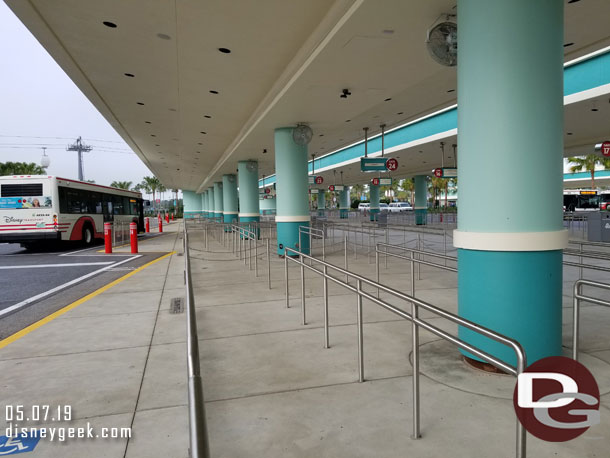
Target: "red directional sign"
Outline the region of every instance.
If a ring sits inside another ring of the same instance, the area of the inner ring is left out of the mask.
[[[265,188],[264,192],[266,193],[264,194],[268,194],[272,191],[271,190],[270,188]]]
[[[389,171],[393,171],[397,170],[398,166],[398,161],[394,158],[389,158],[386,162],[386,169]]]
[[[443,169],[441,168],[436,168],[434,171],[435,178],[436,177],[443,177]]]
[[[322,176],[319,176],[315,177],[315,184],[323,184],[323,178]]]
[[[609,157],[610,157],[610,141],[604,141],[601,145],[601,151],[604,156]]]
[[[380,183],[380,179],[378,178],[373,178],[372,180],[372,184],[375,185],[379,185]]]
[[[333,185],[331,185],[328,187],[329,191],[333,191],[335,190],[335,186]]]

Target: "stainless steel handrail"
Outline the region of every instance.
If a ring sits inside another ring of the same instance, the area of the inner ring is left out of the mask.
[[[187,229],[185,223],[183,236],[185,267],[186,309],[187,335],[187,363],[188,385],[189,428],[190,448],[190,458],[209,458],[210,456],[205,407],[199,357],[198,334],[196,319],[194,295],[192,283]]]
[[[366,298],[412,323],[413,331],[412,353],[413,361],[413,439],[420,438],[419,385],[419,326],[449,342],[479,357],[498,368],[516,376],[523,372],[526,366],[526,355],[519,342],[465,319],[409,295],[327,262],[286,247],[284,253],[285,265],[286,303],[289,307],[288,274],[288,261],[294,262],[300,266],[301,276],[301,301],[303,320],[305,325],[305,279],[304,270],[308,269],[337,284],[357,294],[358,363],[359,381],[364,382],[363,333],[362,308],[362,299]],[[418,315],[418,307],[422,308],[509,347],[515,352],[517,363],[515,367],[423,320]],[[411,314],[377,298],[361,289],[364,284],[383,290],[393,296],[411,303]],[[525,429],[517,419],[516,458],[526,458],[526,440]],[[356,287],[329,274],[328,269],[357,280]],[[325,348],[328,343],[328,317],[325,313]],[[325,287],[325,312],[328,306],[328,300]],[[322,265],[323,271],[313,267],[313,263]],[[306,259],[310,261],[311,265],[305,263]],[[410,275],[414,276],[413,269]]]
[[[607,290],[610,290],[610,284],[587,280],[580,279],[575,282],[573,289],[573,359],[578,361],[579,341],[580,307],[580,302],[583,301],[607,307],[610,307],[610,301],[605,301],[601,299],[586,296],[582,294],[582,286],[589,286]]]
[[[325,259],[325,239],[326,239],[324,230],[309,226],[304,226],[300,225],[299,228],[299,233],[298,238],[299,244],[299,248],[302,249],[302,235],[309,235],[309,249],[311,254],[313,249],[312,244],[312,236],[316,236],[321,238],[322,242],[322,258]]]

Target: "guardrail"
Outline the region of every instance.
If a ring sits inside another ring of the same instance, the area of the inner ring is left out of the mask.
[[[231,240],[231,251],[241,260],[243,259],[245,265],[247,265],[249,270],[252,270],[252,264],[254,258],[254,265],[255,277],[258,277],[258,242],[259,236],[257,232],[249,230],[244,226],[230,225],[232,235]],[[271,279],[270,242],[267,237],[265,243],[267,262],[267,277],[268,289],[271,289]]]
[[[526,355],[519,342],[418,299],[413,294],[409,295],[327,262],[286,247],[284,253],[285,265],[286,305],[290,307],[289,290],[289,274],[288,263],[293,262],[300,266],[301,284],[301,303],[303,324],[306,324],[305,268],[324,278],[324,318],[325,348],[329,348],[328,288],[326,284],[329,280],[357,294],[358,365],[359,382],[364,382],[364,348],[362,306],[364,298],[411,322],[412,328],[413,400],[413,439],[420,438],[419,350],[419,327],[424,329],[514,376],[518,376],[526,368]],[[419,307],[507,346],[515,352],[517,363],[514,367],[478,348],[421,319],[418,315]],[[411,304],[410,314],[362,290],[364,284],[374,287]],[[526,439],[525,430],[517,419],[516,458],[526,458]],[[355,287],[327,273],[329,269],[357,281]],[[322,270],[312,267],[314,263],[321,266]],[[412,270],[412,285],[414,285],[414,270]],[[305,260],[309,260],[311,265],[306,265]]]
[[[601,299],[583,295],[582,292],[582,286],[588,286],[598,288],[610,291],[610,284],[580,279],[575,282],[573,289],[573,359],[578,361],[579,341],[580,309],[580,302],[583,301],[607,307],[610,307],[610,301],[606,301]]]
[[[197,325],[196,320],[195,307],[191,273],[188,237],[188,232],[185,223],[183,235],[183,240],[185,264],[184,277],[186,292],[187,351],[188,397],[189,419],[189,432],[190,454],[191,458],[209,458],[210,456],[206,417],[200,366]]]

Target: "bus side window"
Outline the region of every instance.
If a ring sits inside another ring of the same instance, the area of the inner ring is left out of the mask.
[[[112,196],[107,194],[103,194],[103,213],[106,215],[112,215],[113,213],[113,207]]]
[[[113,211],[114,215],[122,215],[123,213],[123,200],[121,196],[112,196],[113,207]]]
[[[92,193],[90,197],[91,201],[91,211],[97,214],[102,214],[103,203],[102,198],[102,194],[100,193]]]

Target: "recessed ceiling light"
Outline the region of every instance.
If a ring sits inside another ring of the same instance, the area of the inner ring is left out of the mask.
[[[199,145],[203,145],[204,144],[200,142],[196,143]]]
[[[156,135],[155,134],[151,134],[151,137],[156,137]]]
[[[108,21],[104,21],[103,24],[104,25],[110,28],[117,28],[117,25],[115,23]]]
[[[575,44],[572,42],[568,42],[570,43],[565,43],[563,46],[565,47],[563,48],[572,46]]]
[[[263,152],[261,153],[266,154],[267,153],[267,149],[263,149]]]
[[[401,115],[405,113],[403,112],[398,112],[397,115]]]
[[[151,122],[149,121],[145,121],[146,124],[151,124]]]
[[[389,101],[393,99],[391,98],[388,98],[384,99],[384,101]]]
[[[394,33],[394,30],[392,29],[386,29],[382,30],[383,35],[384,34],[386,34],[390,35]]]
[[[204,131],[201,131],[200,133],[205,135],[206,134],[208,133]]]
[[[209,92],[212,94],[218,94],[219,92],[215,90],[210,90]]]
[[[345,139],[341,138],[340,137],[339,141],[343,141]]]
[[[204,117],[209,119],[212,117],[209,115],[204,115]]]
[[[155,146],[159,147],[160,145],[159,144],[155,144]]]
[[[594,112],[600,111],[595,107],[590,110]]]
[[[137,104],[141,106],[146,105],[142,102],[137,102]]]
[[[319,137],[323,137],[325,135],[323,134],[319,134]]]
[[[351,119],[349,119],[344,122],[351,122]]]
[[[175,169],[178,171],[180,171],[180,168]]]
[[[131,73],[124,73],[125,76],[133,78],[134,76],[135,78],[135,75]]]
[[[567,132],[567,136],[568,135],[570,136],[574,134],[571,132]]]
[[[447,93],[450,93],[455,92],[455,89],[451,89],[447,90]]]
[[[226,54],[231,53],[231,50],[230,49],[221,47],[222,48],[218,48],[218,51],[222,52],[220,53],[224,53]]]
[[[174,108],[169,108],[169,111],[176,112],[176,109]]]
[[[569,4],[575,3],[581,1],[579,0],[569,0],[568,3]]]
[[[163,33],[159,33],[158,32],[157,37],[164,40],[169,40],[172,38],[168,35]]]
[[[428,162],[426,161],[421,162],[425,164]]]
[[[419,153],[423,153],[423,150],[419,150]]]

